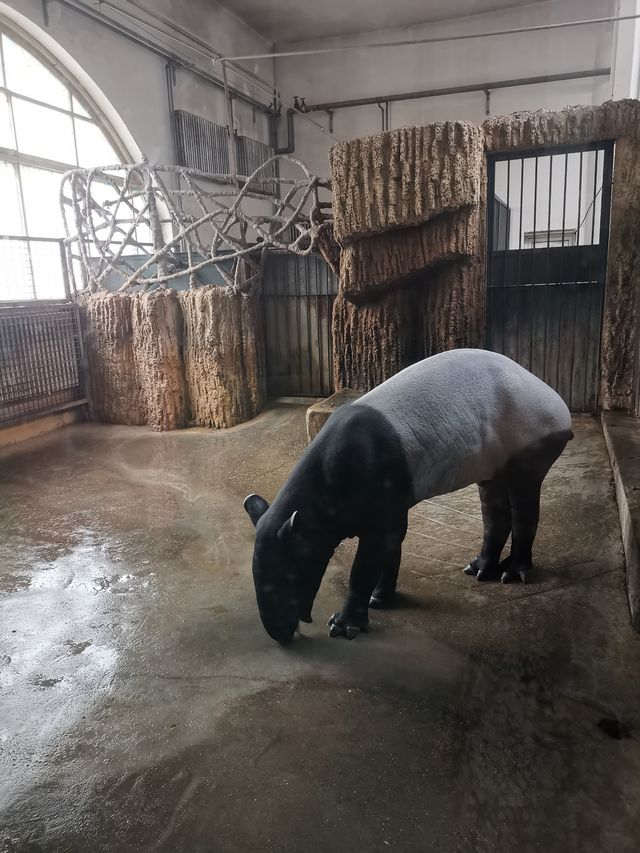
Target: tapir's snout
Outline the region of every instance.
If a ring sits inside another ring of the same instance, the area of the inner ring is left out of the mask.
[[[283,646],[291,643],[299,623],[299,602],[294,590],[287,585],[274,589],[268,584],[261,584],[258,580],[255,584],[258,607],[261,620],[268,635]]]

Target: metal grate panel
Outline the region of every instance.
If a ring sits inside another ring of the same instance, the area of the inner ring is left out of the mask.
[[[244,136],[239,136],[236,140],[236,145],[238,169],[241,175],[248,176],[265,163],[273,156],[273,149],[263,143]],[[263,193],[267,195],[276,195],[278,187],[271,179],[277,179],[276,162],[272,162],[261,171],[260,180],[250,182],[250,188],[255,192]]]
[[[228,129],[211,121],[181,110],[174,111],[178,161],[180,165],[214,174],[226,174],[230,172],[228,137]],[[237,167],[239,175],[248,176],[273,156],[273,149],[266,144],[245,136],[235,136]],[[277,177],[277,169],[275,161],[264,169],[261,180],[252,182],[251,191],[272,195],[277,195],[277,185],[271,181]]]
[[[228,174],[229,168],[228,136],[227,129],[208,120],[184,111],[176,110],[174,114],[177,145],[177,152],[179,164],[205,172],[216,174]]]
[[[82,370],[82,346],[77,306],[68,304],[38,304],[0,307],[0,424],[69,407],[84,401]]]

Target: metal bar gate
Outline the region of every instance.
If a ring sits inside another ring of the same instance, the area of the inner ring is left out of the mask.
[[[317,253],[303,256],[274,252],[267,254],[262,287],[265,324],[268,393],[273,396],[327,396],[333,393],[333,347],[331,325],[333,304],[337,290],[337,279],[325,261]]]
[[[487,307],[486,346],[517,361],[557,390],[572,411],[593,412],[597,409],[601,327],[606,274],[614,142],[491,155],[488,166]]]

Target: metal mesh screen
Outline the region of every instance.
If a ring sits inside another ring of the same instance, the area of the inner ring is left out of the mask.
[[[0,308],[0,423],[7,423],[29,416],[64,409],[85,400],[82,378],[82,354],[78,310],[76,306],[65,304],[53,305],[36,304]]]
[[[66,267],[64,256],[64,241],[56,239],[0,236],[0,302],[9,301],[13,302],[36,299],[61,299],[68,298]]]

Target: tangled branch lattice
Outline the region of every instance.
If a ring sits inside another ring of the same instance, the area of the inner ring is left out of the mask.
[[[227,284],[244,293],[260,282],[265,249],[272,248],[305,256],[314,250],[319,236],[331,223],[326,213],[331,204],[319,199],[319,188],[330,189],[329,183],[313,176],[301,161],[286,155],[273,156],[248,176],[216,175],[181,167],[140,164],[72,170],[63,177],[60,198],[65,223],[68,267],[75,289],[104,290],[116,280],[119,291],[137,287],[147,289],[187,275],[191,288],[202,283],[197,272],[213,265]],[[287,161],[301,176],[297,178],[274,178],[275,165]],[[255,213],[256,201],[272,203],[271,214]],[[277,185],[282,197],[267,194]],[[254,213],[247,211],[248,202],[254,205]],[[78,267],[83,280],[78,287]]]

